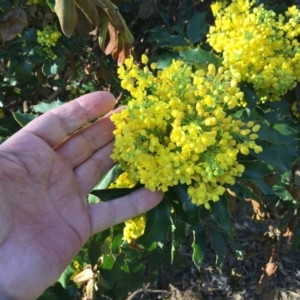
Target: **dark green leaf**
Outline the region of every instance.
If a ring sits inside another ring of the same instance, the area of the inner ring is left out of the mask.
[[[290,143],[284,142],[282,139],[281,144],[272,144],[265,142],[258,143],[263,148],[263,152],[257,154],[251,151],[252,155],[271,165],[276,169],[280,170],[284,172],[288,172],[291,168],[292,165],[297,157],[297,150],[294,145],[294,141],[291,140]],[[283,139],[284,135],[282,138]]]
[[[63,105],[65,103],[58,100],[50,103],[46,103],[42,102],[36,105],[31,106],[32,110],[36,112],[43,113],[45,113],[50,110],[59,106]]]
[[[258,97],[257,97],[254,89],[250,84],[244,83],[240,85],[240,88],[241,90],[244,94],[245,99],[247,103],[247,107],[251,110],[255,107],[258,100]]]
[[[13,112],[13,115],[15,119],[19,124],[22,128],[23,127],[36,118],[37,118],[37,115],[33,114],[28,114],[17,112]]]
[[[186,218],[184,216],[182,212],[182,211],[178,210],[178,217],[180,218],[181,215],[181,221],[187,222],[189,224],[193,225],[199,223],[199,213],[200,209],[199,206],[192,204],[189,196],[187,193],[187,186],[183,185],[178,185],[171,188],[170,187],[170,191],[172,191],[176,193],[178,198],[181,200],[183,210],[185,212]]]
[[[193,244],[192,242],[193,253],[192,257],[193,261],[198,268],[200,268],[200,267],[204,253],[206,249],[206,236],[205,231],[201,225],[197,225],[194,227],[193,234]]]
[[[151,245],[155,242],[163,241],[167,239],[169,230],[171,225],[170,212],[170,207],[163,200],[159,205],[154,208],[147,213],[147,218],[145,231],[143,235],[135,241],[137,244],[142,246],[147,249],[151,247]]]
[[[70,280],[70,278],[74,272],[74,269],[70,264],[64,271],[59,278],[58,281],[65,289],[67,287],[68,283]]]
[[[221,270],[222,264],[223,264],[226,252],[226,247],[224,239],[219,230],[218,230],[211,228],[210,227],[209,231],[211,238],[211,244],[216,253],[216,265],[219,270]]]
[[[46,290],[37,300],[59,300],[59,298],[50,288]]]
[[[138,184],[133,188],[116,188],[112,189],[94,190],[90,193],[100,198],[102,202],[103,201],[107,201],[112,200],[117,198],[122,197],[129,194],[135,190],[140,188],[144,186],[140,184]]]
[[[46,0],[47,3],[50,9],[54,12],[55,0]]]
[[[263,180],[265,174],[270,173],[270,170],[267,165],[263,162],[259,160],[253,160],[251,161],[240,161],[240,163],[244,165],[245,169],[244,173],[242,175],[241,179],[252,180]]]
[[[181,57],[186,60],[195,63],[197,63],[203,66],[207,66],[209,64],[213,64],[217,67],[220,67],[222,63],[222,59],[214,55],[213,53],[209,52],[206,51],[200,48],[195,48],[197,49],[191,49],[186,51],[182,51],[180,54]]]
[[[228,204],[225,196],[222,196],[219,201],[215,202],[210,202],[211,208],[211,218],[212,218],[218,223],[219,227],[219,229],[229,235],[230,235],[230,228],[231,230],[230,223],[230,216],[228,206]]]
[[[195,12],[192,18],[188,21],[187,30],[187,36],[190,42],[194,44],[195,43],[200,42],[207,30],[207,26],[205,22],[207,12],[203,13]]]
[[[95,189],[99,190],[103,189],[107,189],[111,183],[115,181],[124,171],[122,170],[116,165],[105,175],[97,185],[95,188]]]
[[[102,253],[101,252],[101,247],[103,244],[105,240],[110,234],[110,229],[105,230],[93,236],[89,243],[88,248],[88,256],[91,264],[93,267],[96,263],[97,265],[98,260]]]

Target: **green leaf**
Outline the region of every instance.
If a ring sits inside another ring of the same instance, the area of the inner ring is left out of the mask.
[[[36,115],[34,114],[26,114],[18,112],[12,112],[15,119],[19,124],[22,127],[26,126],[27,124],[39,116]]]
[[[116,165],[105,175],[103,177],[94,189],[96,190],[107,189],[111,183],[115,181],[124,171],[122,170]]]
[[[99,233],[93,236],[90,241],[88,247],[88,256],[91,264],[93,267],[96,263],[97,265],[98,260],[102,253],[101,250],[101,248],[105,240],[110,234],[110,229],[106,229],[106,230]]]
[[[148,40],[150,42],[155,42],[161,47],[166,47],[171,48],[169,47],[184,46],[188,46],[188,44],[183,35],[184,34],[173,35],[168,32],[165,28],[160,27],[156,27],[149,31],[152,33]]]
[[[181,200],[182,206],[184,212],[186,217],[182,216],[183,215],[182,211],[178,211],[178,216],[182,215],[181,216],[181,221],[183,221],[189,224],[193,225],[199,223],[199,215],[200,207],[193,204],[190,199],[189,195],[187,193],[187,186],[185,185],[178,185],[171,188],[170,187],[170,191],[172,191],[177,194],[177,197]]]
[[[222,264],[223,264],[226,252],[226,247],[224,239],[222,235],[218,230],[211,228],[210,227],[209,231],[211,238],[211,245],[214,250],[215,250],[216,254],[216,265],[219,270],[221,270]]]
[[[199,42],[207,31],[207,26],[205,22],[207,12],[203,13],[195,12],[192,18],[188,21],[187,28],[187,36],[190,42],[194,44],[195,43]]]
[[[277,143],[280,141],[279,137],[278,132],[268,125],[269,124],[264,123],[260,123],[261,127],[258,133],[259,137],[259,140],[264,141],[272,142],[273,143]]]
[[[207,66],[209,64],[213,64],[217,67],[220,67],[222,63],[222,59],[216,56],[211,52],[208,52],[200,48],[195,48],[197,49],[192,49],[185,51],[180,52],[180,56],[184,59],[193,63],[197,63],[203,66]]]
[[[290,142],[286,142],[283,140],[284,136],[282,136],[281,144],[272,144],[265,142],[260,142],[259,145],[263,148],[263,152],[259,153],[255,153],[251,150],[251,154],[256,157],[271,165],[276,169],[280,170],[284,172],[288,172],[291,168],[292,164],[293,164],[297,157],[297,150],[295,146],[295,141],[290,140]]]
[[[240,163],[244,165],[245,169],[244,173],[242,174],[241,179],[250,180],[263,180],[264,176],[265,175],[270,172],[270,170],[267,165],[267,164],[259,160],[252,160],[250,161],[240,161]]]
[[[57,296],[50,288],[46,290],[37,300],[59,300],[58,296]]]
[[[46,0],[47,3],[50,9],[54,12],[55,0]]]
[[[64,288],[66,288],[70,280],[70,278],[74,272],[74,267],[73,269],[72,265],[69,265],[63,272],[59,278],[58,281]]]
[[[216,202],[210,202],[211,208],[211,218],[212,218],[218,223],[219,227],[219,229],[229,235],[230,235],[230,228],[231,230],[230,221],[230,216],[227,201],[225,196],[223,196]]]
[[[129,194],[135,190],[139,189],[140,188],[144,186],[141,184],[137,184],[135,187],[131,188],[116,188],[112,189],[94,190],[89,193],[92,194],[100,198],[102,202],[103,201],[107,201],[111,200],[128,195]]]
[[[150,248],[153,243],[156,242],[167,240],[168,234],[169,229],[171,225],[170,212],[170,208],[164,200],[159,205],[154,208],[147,213],[147,218],[145,231],[143,235],[136,240],[136,244],[141,245],[146,249]]]
[[[64,103],[64,102],[57,100],[58,101],[54,101],[50,103],[48,103],[42,102],[36,105],[31,106],[32,110],[36,112],[43,113],[45,113],[50,110],[59,106],[63,105]]]
[[[55,75],[64,69],[64,60],[58,57],[54,60],[50,59],[47,59],[45,63],[43,64],[42,71],[46,76]]]
[[[206,249],[206,236],[205,231],[201,225],[197,225],[194,227],[193,234],[193,244],[192,242],[193,253],[192,258],[195,265],[196,265],[199,269],[201,264],[204,253]]]
[[[247,83],[244,83],[240,85],[240,88],[241,90],[244,94],[245,99],[247,103],[247,107],[251,110],[255,107],[258,100],[258,96],[257,98],[254,88],[251,85]]]

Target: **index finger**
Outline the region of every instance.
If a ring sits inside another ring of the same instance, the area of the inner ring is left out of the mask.
[[[33,121],[23,128],[34,134],[46,142],[49,146],[54,147],[62,142],[64,139],[87,123],[104,115],[114,108],[116,101],[114,97],[111,93],[103,91],[99,91],[82,96],[57,108],[51,110]]]

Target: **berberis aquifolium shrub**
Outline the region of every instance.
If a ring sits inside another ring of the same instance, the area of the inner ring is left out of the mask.
[[[164,200],[149,212],[108,229],[96,235],[88,242],[61,276],[57,284],[47,290],[40,299],[77,299],[81,298],[108,299],[128,299],[128,292],[138,291],[146,281],[154,288],[162,265],[176,270],[189,258],[200,271],[197,278],[200,283],[206,249],[215,253],[215,269],[221,270],[227,254],[239,256],[239,266],[248,255],[245,245],[251,243],[250,238],[241,244],[237,232],[238,217],[251,218],[263,229],[271,224],[279,233],[278,238],[269,239],[262,229],[261,240],[268,240],[270,246],[265,253],[266,261],[279,263],[272,249],[285,253],[289,247],[295,250],[300,246],[300,227],[297,223],[300,192],[299,163],[299,81],[300,77],[299,8],[293,0],[280,1],[272,0],[193,1],[87,0],[34,0],[24,1],[2,0],[0,7],[0,86],[0,132],[5,139],[16,130],[15,122],[9,112],[13,101],[30,104],[27,111],[16,111],[13,115],[22,126],[37,115],[87,92],[102,89],[111,91],[125,108],[111,117],[115,125],[115,147],[112,156],[117,165],[105,175],[89,196],[89,203],[107,201],[122,196],[143,185],[152,190],[161,190],[165,192]],[[233,269],[227,282],[235,280]],[[184,258],[180,255],[187,248]]]

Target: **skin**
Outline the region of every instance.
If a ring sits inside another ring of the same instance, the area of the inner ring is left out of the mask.
[[[160,202],[163,196],[161,192],[151,192],[143,188],[136,191],[127,196],[107,202],[91,205],[87,203],[87,195],[102,177],[114,164],[110,157],[113,147],[113,133],[114,127],[107,114],[115,107],[115,98],[108,92],[96,92],[81,97],[46,113],[30,123],[6,141],[0,147],[0,299],[11,299],[26,300],[38,298],[46,288],[53,284],[85,243],[92,235],[153,208]],[[97,121],[83,128],[88,122],[97,119]]]

